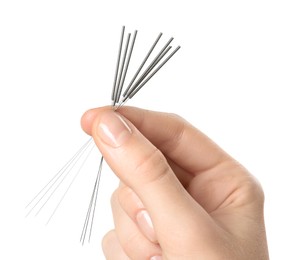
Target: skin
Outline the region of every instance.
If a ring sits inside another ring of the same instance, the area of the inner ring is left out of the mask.
[[[109,165],[121,181],[111,200],[115,229],[106,234],[102,244],[103,249],[106,259],[114,260],[135,259],[183,259],[187,260],[242,259],[253,259],[264,260],[269,259],[267,246],[263,212],[264,195],[261,187],[255,178],[241,165],[196,128],[178,116],[172,114],[155,112],[129,107],[120,108],[116,113],[108,106],[87,111],[82,118],[82,127],[93,139]]]

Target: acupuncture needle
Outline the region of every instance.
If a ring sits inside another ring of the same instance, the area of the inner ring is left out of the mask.
[[[120,71],[124,73],[119,76],[118,82],[116,79],[117,79],[117,75],[115,75],[115,83],[113,91],[114,95],[113,96],[114,101],[113,102],[115,103],[120,99],[121,93],[124,83],[128,68],[131,58],[136,38],[137,34],[137,30],[135,30],[131,45],[129,52],[128,50],[129,40],[131,35],[129,33],[128,36],[127,41],[125,49],[124,56],[122,63],[122,64]],[[101,159],[97,176],[94,187],[87,214],[85,223],[83,229],[80,241],[84,244],[87,229],[93,204],[94,203],[93,213],[92,216],[90,229],[89,234],[89,243],[91,237],[93,225],[96,206],[98,191],[101,174],[103,161],[103,156],[101,156]],[[121,53],[121,47],[120,45],[119,51],[118,64],[119,64],[120,57]],[[128,52],[128,57],[125,66],[125,59]],[[123,38],[122,36],[121,42],[123,42]],[[118,73],[119,69],[117,69],[117,73],[116,74]],[[93,202],[93,200],[95,196],[95,200]]]
[[[124,70],[122,78],[120,82],[119,87],[117,92],[117,96],[116,100],[118,100],[121,95],[122,89],[124,84],[128,69],[132,54],[136,38],[137,34],[137,30],[135,30],[131,45],[128,55],[127,62],[126,61],[126,66],[124,66]]]
[[[118,71],[123,71],[125,64],[125,58],[129,42],[130,35],[128,35],[126,46],[123,59],[121,63],[121,68],[116,70],[115,77],[112,93],[113,93],[112,98],[114,110],[116,110],[129,99],[133,97],[159,70],[174,54],[178,51],[179,47],[170,55],[149,75],[149,74],[153,69],[161,60],[168,52],[171,48],[169,45],[173,39],[172,37],[165,45],[148,67],[132,88],[130,88],[122,102],[118,105],[117,105],[120,99],[121,90],[124,84],[120,82],[120,75],[117,81],[118,74],[117,76]],[[90,242],[94,218],[96,204],[97,200],[93,198],[97,198],[98,191],[96,186],[97,182],[96,182],[93,190],[91,199],[83,229],[80,241],[84,244],[84,243],[89,223],[90,218],[91,218],[89,234],[88,241]],[[117,64],[120,64],[119,62],[121,58],[121,53],[123,38],[123,32],[120,44]],[[103,156],[101,156],[101,159],[98,172],[97,179],[100,178],[102,167],[103,160]],[[94,208],[92,215],[92,219],[91,216],[92,208]],[[132,50],[134,42],[133,41],[131,49]],[[124,70],[127,71],[127,66]],[[146,57],[148,58],[148,54]]]
[[[123,55],[121,67],[119,73],[118,79],[116,84],[116,88],[115,92],[114,99],[117,100],[119,95],[119,90],[122,82],[122,78],[124,70],[125,63],[128,49],[130,37],[132,35],[129,33],[127,37],[127,38],[125,46],[124,54]]]
[[[125,42],[125,25],[122,28],[114,79],[111,98],[113,108],[115,111],[126,103],[130,99],[139,92],[139,91],[162,67],[179,49],[181,47],[177,47],[171,54],[167,56],[167,52],[173,47],[169,46],[173,38],[170,39],[143,72],[139,77],[139,75],[145,65],[151,54],[154,50],[163,34],[160,33],[153,44],[133,77],[122,95],[122,92],[130,62],[137,34],[137,29],[134,34],[130,45],[131,34],[128,34]],[[73,170],[75,166],[88,151],[78,170],[72,179],[66,190],[56,206],[47,223],[52,219],[80,172],[86,161],[94,146],[93,138],[91,137],[43,188],[32,200],[26,207],[27,208],[32,207],[27,215],[27,216],[44,200],[45,200],[37,212],[37,216],[60,186]],[[100,162],[92,193],[83,228],[80,240],[83,244],[88,233],[88,241],[90,242],[95,215],[98,193],[100,180],[104,158],[101,156]],[[89,147],[91,148],[89,152]],[[35,202],[33,206],[31,205]]]
[[[112,101],[115,102],[116,92],[117,79],[119,70],[121,54],[123,42],[124,36],[125,26],[122,27],[122,28],[120,44],[119,45],[119,49],[117,63],[115,73],[114,81],[113,86],[112,93],[111,97]],[[114,106],[115,103],[114,103],[113,103]]]
[[[83,228],[80,240],[80,243],[81,241],[83,245],[84,243],[88,226],[91,212],[94,204],[94,207],[92,216],[91,225],[90,229],[88,242],[90,242],[94,218],[96,206],[98,194],[98,192],[100,180],[102,170],[103,160],[103,156],[101,156],[99,167],[99,168],[94,186],[93,192],[91,198],[89,206]]]
[[[121,74],[125,67],[125,74],[127,73],[128,63],[125,65],[125,58],[127,53],[130,36],[128,33],[128,36],[122,61],[121,60],[122,51],[122,47],[124,40],[124,33],[125,29],[123,26],[122,30],[117,60],[117,64],[115,74],[114,81],[111,98],[112,98],[113,106],[114,107],[120,98],[121,90],[123,86],[123,82],[120,82],[122,77],[117,74]],[[100,164],[92,194],[89,205],[81,236],[80,240],[83,245],[85,240],[88,231],[89,232],[88,236],[88,242],[90,242],[92,231],[95,211],[96,207],[98,191],[99,182],[101,174],[103,162],[103,156],[101,156]],[[133,50],[135,37],[133,38],[133,42],[131,45],[129,52],[131,56]],[[135,30],[135,36],[136,36],[137,32]],[[130,55],[128,59],[132,58]],[[91,216],[92,213],[92,218]],[[88,230],[89,227],[89,231]]]
[[[99,185],[98,180],[99,182],[100,178],[104,158],[101,156],[99,167],[94,187],[92,193],[89,205],[84,223],[84,224],[80,240],[80,241],[83,245],[89,228],[89,232],[88,241],[90,242],[93,225],[93,220],[94,220],[93,216],[95,212],[93,212],[92,208],[96,208],[96,202],[97,202],[95,198],[98,193],[97,186]],[[123,25],[121,36],[119,47],[118,55],[117,59],[117,63],[115,72],[114,81],[111,98],[113,103],[113,107],[114,107],[120,97],[118,97],[118,90],[120,83],[119,75],[120,71],[123,71],[124,64],[124,60],[122,61],[122,65],[120,65],[122,50],[124,40],[124,36],[125,28]],[[125,56],[127,52],[127,48],[125,48]],[[128,40],[130,37],[130,35],[128,35]],[[90,225],[89,223],[90,219],[91,219]],[[92,218],[91,218],[91,214],[92,214]],[[128,41],[127,44],[125,45],[128,45]]]

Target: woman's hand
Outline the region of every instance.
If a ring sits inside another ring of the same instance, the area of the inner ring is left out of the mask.
[[[91,110],[85,113],[82,119],[83,129],[94,138],[95,142],[109,165],[122,182],[112,196],[112,205],[115,229],[106,235],[103,242],[103,248],[106,258],[111,260],[134,259],[191,259],[195,260],[226,259],[262,260],[268,258],[268,254],[263,215],[263,207],[264,199],[261,187],[248,171],[233,159],[202,133],[187,122],[175,115],[127,107],[121,108],[115,113],[111,107],[106,107]]]

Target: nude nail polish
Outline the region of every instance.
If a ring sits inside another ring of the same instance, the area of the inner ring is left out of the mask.
[[[103,142],[115,148],[120,146],[130,137],[132,132],[131,129],[121,116],[117,113],[112,111],[108,111],[102,116],[99,123],[97,128],[96,133]]]
[[[146,210],[142,210],[137,214],[136,219],[138,224],[140,228],[143,233],[150,241],[155,242],[156,242],[156,236],[154,230],[152,221],[147,211]]]

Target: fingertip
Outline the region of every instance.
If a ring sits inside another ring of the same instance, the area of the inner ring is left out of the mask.
[[[95,119],[98,112],[97,109],[90,109],[83,114],[81,118],[81,126],[83,130],[84,131],[89,135],[91,135],[91,131],[92,125]]]
[[[89,135],[91,135],[92,131],[92,127],[95,120],[99,114],[100,113],[106,110],[112,109],[108,106],[106,106],[104,107],[90,109],[83,114],[81,118],[81,126],[83,130],[84,131]]]

